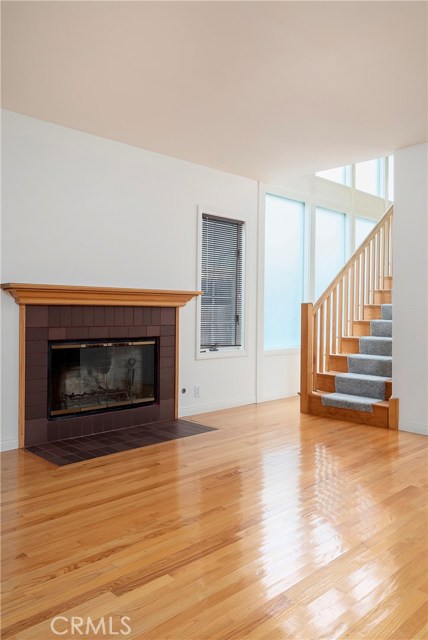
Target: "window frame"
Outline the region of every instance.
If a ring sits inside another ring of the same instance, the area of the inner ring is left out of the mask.
[[[248,271],[246,241],[247,243],[247,221],[238,215],[220,210],[202,206],[198,206],[198,236],[197,267],[197,289],[202,290],[202,262],[203,244],[202,240],[203,228],[203,216],[206,215],[242,224],[242,254],[241,258],[242,272],[241,276],[242,284],[241,333],[241,346],[219,347],[217,351],[210,351],[201,348],[201,330],[202,296],[197,296],[196,339],[195,356],[196,360],[202,360],[248,356],[247,337],[248,315],[248,302],[247,279],[246,275]]]

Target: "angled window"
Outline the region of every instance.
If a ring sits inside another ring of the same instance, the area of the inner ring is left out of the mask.
[[[202,213],[202,249],[201,288],[204,293],[201,298],[201,330],[200,343],[201,351],[218,351],[222,349],[243,347],[243,222]]]
[[[351,186],[351,165],[343,166],[322,171],[316,173],[316,176],[347,186]]]

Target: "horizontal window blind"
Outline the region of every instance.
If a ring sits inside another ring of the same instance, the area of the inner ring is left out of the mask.
[[[202,279],[201,286],[203,293],[201,300],[201,348],[215,350],[222,347],[236,347],[242,345],[242,260],[243,222],[236,221],[203,214],[202,219]]]

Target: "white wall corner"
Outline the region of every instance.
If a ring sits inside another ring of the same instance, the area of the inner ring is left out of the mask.
[[[393,376],[394,396],[398,397],[400,402],[400,413],[399,430],[428,434],[428,406],[426,389],[428,389],[428,252],[428,190],[427,186],[428,170],[428,144],[424,143],[401,149],[395,152],[395,190],[393,240]]]

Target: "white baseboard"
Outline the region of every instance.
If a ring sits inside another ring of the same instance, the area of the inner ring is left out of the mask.
[[[231,401],[223,401],[201,405],[196,405],[180,408],[179,409],[179,417],[183,417],[188,416],[199,414],[212,412],[220,410],[232,408],[256,403],[256,396],[251,397],[242,399],[238,399]]]
[[[413,423],[404,423],[400,422],[399,425],[399,430],[418,434],[428,436],[428,426],[426,425],[419,424]]]
[[[2,440],[0,444],[0,451],[5,451],[14,450],[19,448],[19,443],[17,439],[5,439],[7,440]]]
[[[262,396],[258,401],[258,403],[275,401],[276,400],[280,400],[287,399],[293,397],[297,397],[298,395],[298,391],[294,391],[296,392],[291,392],[284,395],[285,394],[275,394]]]

